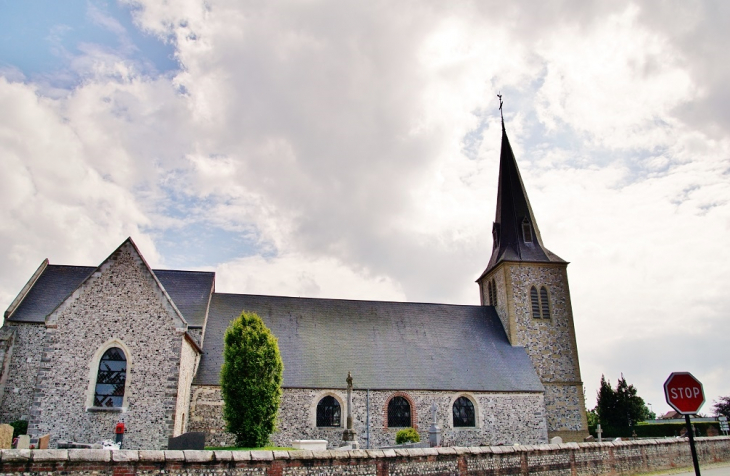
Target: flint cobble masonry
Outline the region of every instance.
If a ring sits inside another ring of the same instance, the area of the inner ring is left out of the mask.
[[[582,439],[587,423],[584,409],[584,403],[566,268],[565,264],[529,263],[502,263],[484,278],[481,285],[482,302],[488,302],[486,283],[494,279],[496,285],[497,303],[495,307],[512,345],[524,346],[545,389],[545,402],[549,437],[560,436],[568,440]],[[530,291],[533,286],[539,290],[542,286],[548,288],[550,319],[533,318]]]
[[[2,328],[14,329],[14,338],[3,361],[8,362],[7,375],[0,410],[0,422],[11,422],[29,416],[36,382],[35,378],[41,365],[41,354],[45,344],[46,329],[44,324],[23,324],[6,322]]]
[[[567,444],[508,447],[455,447],[399,450],[351,451],[172,451],[44,450],[0,450],[0,475],[45,476],[57,471],[72,476],[113,476],[139,474],[150,476],[164,475],[169,476],[227,475],[244,476],[304,476],[345,474],[354,476],[461,475],[495,476],[514,475],[605,475],[628,474],[687,466],[684,454],[688,444],[686,438],[632,442]],[[701,464],[730,461],[730,437],[696,438]]]
[[[442,429],[443,444],[453,446],[512,444],[537,444],[547,441],[547,431],[543,409],[543,397],[541,393],[526,394],[471,392],[410,391],[405,394],[413,402],[416,418],[413,422],[423,442],[428,440],[428,429],[432,420],[431,406],[434,402],[437,406],[437,420]],[[277,431],[271,437],[272,441],[279,446],[290,446],[293,439],[327,439],[329,448],[341,447],[345,411],[345,391],[337,389],[326,390],[284,389],[279,412]],[[222,417],[222,400],[219,387],[209,386],[194,386],[190,411],[188,430],[205,432],[207,444],[213,446],[230,446],[234,441],[234,437],[225,431],[225,424]],[[395,445],[395,435],[400,428],[387,428],[387,402],[397,392],[387,391],[370,391],[370,448]],[[343,419],[341,427],[329,428],[316,428],[316,407],[318,402],[327,395],[332,395],[340,402]],[[476,417],[476,428],[453,428],[452,405],[457,396],[466,396],[475,403]],[[360,443],[363,448],[367,434],[367,391],[357,390],[353,392],[353,424]]]
[[[51,433],[53,447],[59,439],[89,442],[112,439],[114,426],[120,417],[124,418],[127,429],[125,444],[130,448],[149,449],[165,448],[168,437],[174,433],[178,384],[182,361],[186,379],[191,382],[193,369],[188,357],[181,359],[185,328],[141,259],[129,243],[123,246],[60,307],[47,318],[45,344],[29,424],[29,434]],[[108,343],[119,342],[128,348],[125,398],[127,411],[87,408],[93,395],[98,362],[93,356]]]

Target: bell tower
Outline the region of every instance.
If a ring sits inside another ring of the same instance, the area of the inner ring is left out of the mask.
[[[487,267],[478,280],[482,305],[494,306],[512,345],[525,348],[545,389],[545,403],[549,438],[560,436],[565,441],[581,441],[588,435],[582,382],[580,372],[567,272],[568,263],[545,247],[511,148],[502,118],[502,137],[496,215],[492,230],[493,244],[492,253]]]

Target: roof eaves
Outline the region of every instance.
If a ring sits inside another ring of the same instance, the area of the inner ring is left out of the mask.
[[[4,314],[4,319],[10,319],[32,288],[48,266],[49,262],[48,258],[45,258],[40,265],[10,305]]]

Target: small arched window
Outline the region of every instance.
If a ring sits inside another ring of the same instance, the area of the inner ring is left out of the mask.
[[[537,288],[533,286],[530,291],[532,317],[536,319],[540,319],[540,308],[539,297]]]
[[[492,297],[493,297],[492,301],[492,305],[496,307],[497,305],[497,296],[496,283],[493,279],[491,282],[492,290]]]
[[[338,401],[333,396],[329,395],[321,399],[317,405],[316,416],[316,427],[341,427],[341,407]]]
[[[527,218],[524,218],[522,222],[522,229],[524,241],[526,243],[532,243],[533,239],[532,228],[531,230],[531,225]]]
[[[401,396],[395,396],[388,402],[388,427],[411,427],[411,406],[407,399]]]
[[[466,397],[462,396],[455,401],[452,408],[453,410],[453,427],[475,427],[475,412],[473,403]]]
[[[127,360],[124,351],[118,347],[111,347],[105,351],[100,360],[97,374],[93,404],[94,407],[105,408],[118,408],[123,406],[126,380]]]
[[[543,286],[540,290],[541,311],[543,319],[550,319],[549,297],[547,288]]]

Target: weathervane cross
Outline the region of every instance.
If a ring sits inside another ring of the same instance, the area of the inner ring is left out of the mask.
[[[500,115],[503,122],[503,103],[502,99],[501,90],[497,95],[497,96],[499,99],[499,105]]]

